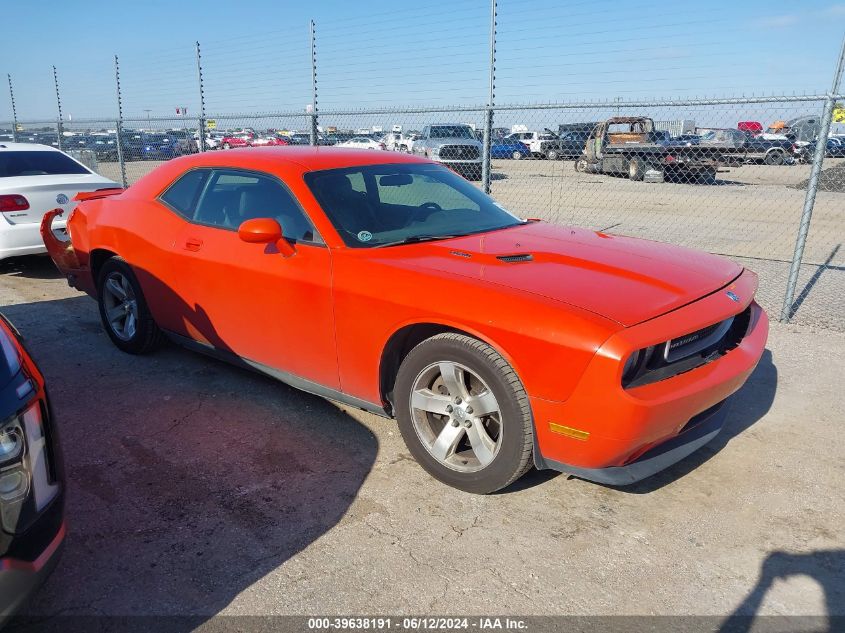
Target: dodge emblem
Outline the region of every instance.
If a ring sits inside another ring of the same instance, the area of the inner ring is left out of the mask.
[[[739,302],[740,300],[739,296],[730,290],[726,292],[726,294],[731,300],[735,302]]]

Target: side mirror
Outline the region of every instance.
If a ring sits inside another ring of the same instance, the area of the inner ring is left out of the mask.
[[[284,238],[281,226],[275,219],[269,218],[254,218],[243,222],[238,229],[238,234],[240,239],[248,243],[267,244],[273,243],[281,254],[285,257],[289,257],[295,253],[294,247]]]

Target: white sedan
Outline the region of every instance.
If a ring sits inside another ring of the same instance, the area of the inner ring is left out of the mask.
[[[334,147],[340,147],[361,149],[384,150],[388,149],[385,143],[376,141],[368,137],[354,137],[344,142],[338,144]]]
[[[79,162],[62,152],[49,146],[37,144],[0,142],[0,222],[0,260],[14,256],[35,254],[47,252],[40,234],[40,224],[43,216],[47,211],[57,208],[65,209],[65,214],[53,227],[62,232],[68,214],[77,204],[72,200],[78,192],[117,188],[118,184],[95,173]]]

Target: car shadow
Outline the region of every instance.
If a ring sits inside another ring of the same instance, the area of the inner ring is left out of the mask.
[[[803,617],[794,617],[795,630],[807,630],[806,625],[812,625],[814,630],[831,632],[842,631],[845,622],[845,550],[834,549],[832,550],[818,550],[805,553],[792,553],[777,551],[769,553],[763,561],[757,582],[750,592],[734,611],[724,620],[719,628],[717,633],[747,633],[757,628],[755,621],[766,594],[777,580],[783,580],[793,576],[808,576],[819,584],[823,591],[827,616]]]
[[[31,256],[13,257],[0,261],[0,275],[17,276],[34,279],[55,279],[62,278],[62,276],[49,256],[43,255],[29,255]]]
[[[336,405],[273,380],[170,345],[147,356],[133,356],[117,351],[101,328],[95,301],[81,297],[8,306],[2,310],[20,330],[46,379],[60,433],[67,474],[66,514],[69,531],[62,560],[54,573],[8,630],[78,630],[107,621],[118,628],[140,616],[167,616],[167,631],[190,631],[228,606],[233,599],[319,539],[333,539],[332,529],[343,519],[374,463],[379,444],[372,433]],[[294,584],[310,571],[295,567],[287,574],[275,576],[273,584]],[[147,622],[152,629],[164,622]]]

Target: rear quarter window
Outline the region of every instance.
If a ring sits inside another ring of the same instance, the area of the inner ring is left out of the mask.
[[[0,178],[11,177],[50,175],[62,175],[89,174],[90,172],[83,166],[64,154],[52,151],[0,151]]]
[[[163,202],[186,218],[191,219],[202,189],[210,171],[201,169],[187,172],[169,187],[160,197]]]

